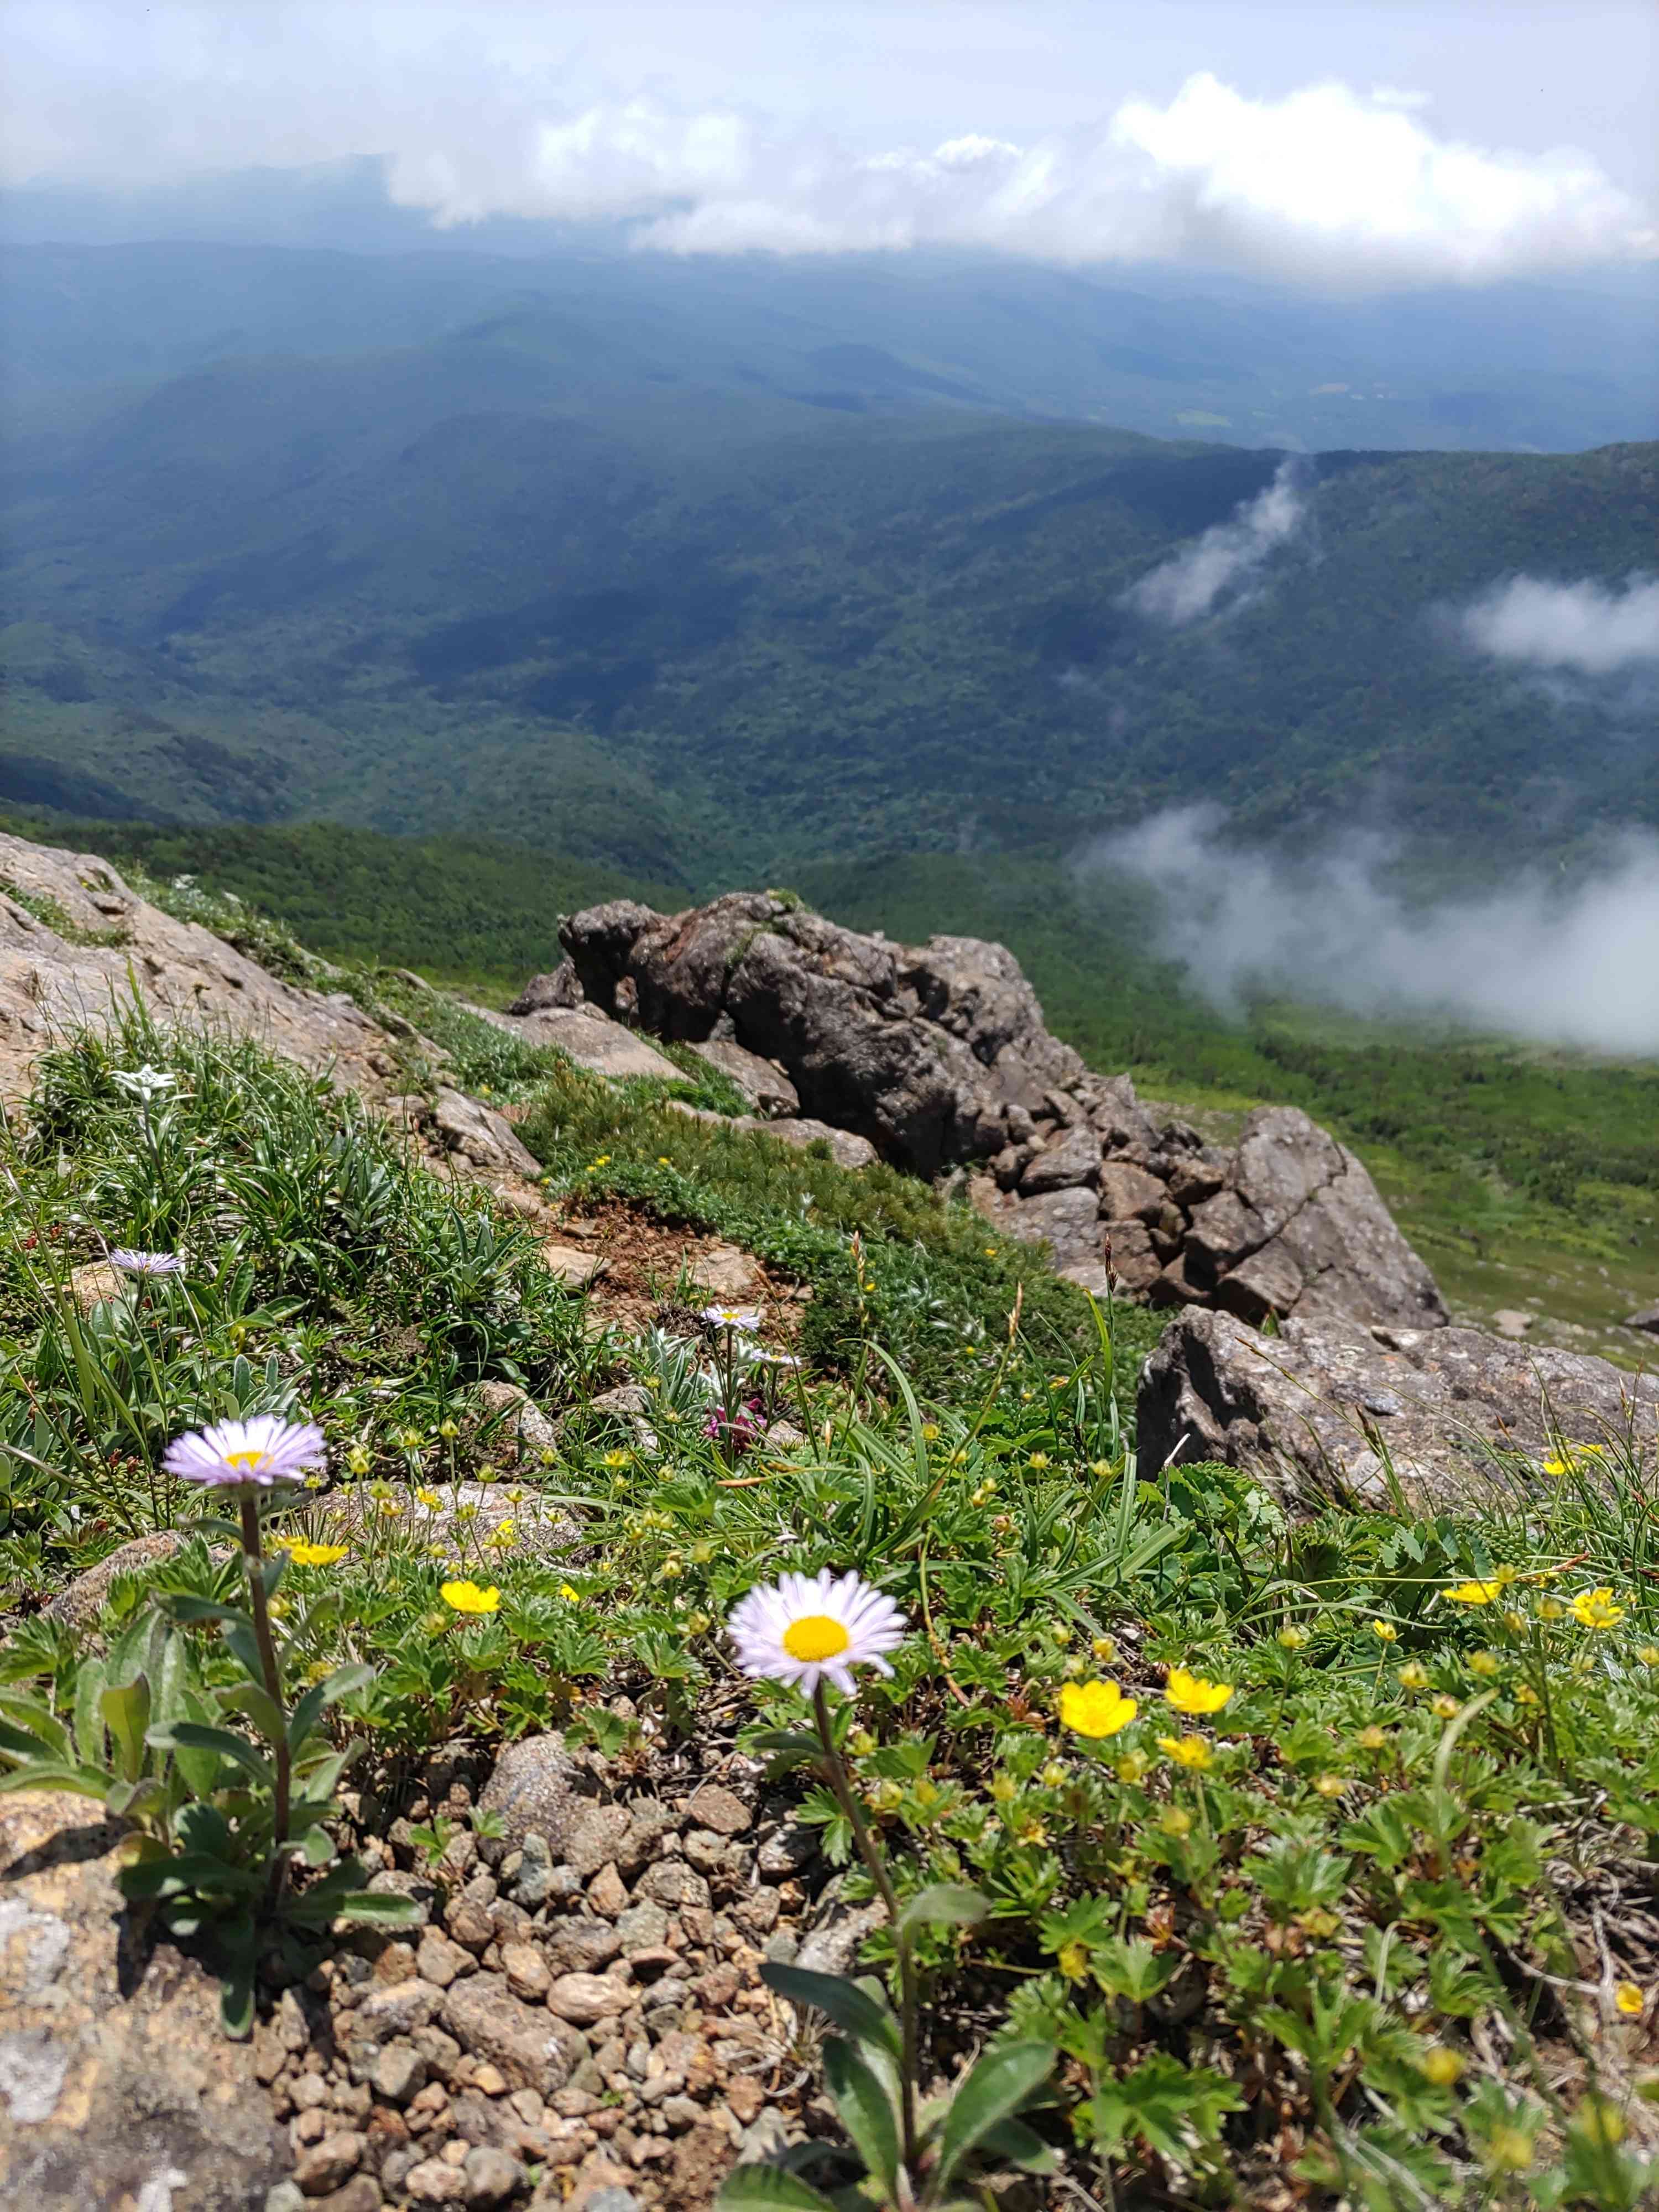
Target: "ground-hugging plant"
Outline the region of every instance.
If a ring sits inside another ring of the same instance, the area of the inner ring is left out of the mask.
[[[851,1698],[854,1668],[866,1664],[890,1674],[887,1656],[907,1634],[898,1607],[853,1573],[836,1577],[826,1571],[750,1590],[731,1616],[731,1632],[742,1672],[794,1687],[811,1701],[813,1734],[786,1729],[757,1740],[777,1768],[811,1765],[830,1789],[887,1914],[896,1956],[898,2000],[896,2011],[874,1977],[832,1977],[778,1963],[763,1969],[771,1988],[798,2006],[816,2008],[841,2031],[823,2050],[826,2082],[863,2172],[830,2198],[805,2179],[800,2166],[816,2162],[810,2150],[788,2163],[738,2166],[725,2183],[721,2203],[760,2212],[825,2212],[839,2203],[875,2204],[888,2212],[951,2212],[984,2161],[1047,2173],[1056,2164],[1048,2145],[1018,2117],[1049,2077],[1055,2048],[1038,2040],[1006,2044],[977,2059],[945,2096],[921,2100],[921,1998],[914,1945],[923,1928],[974,1926],[989,1909],[985,1897],[962,1884],[933,1884],[902,1903],[848,1775],[827,1695],[829,1685]]]
[[[184,1482],[209,1486],[237,1509],[236,1522],[204,1517],[203,1534],[240,1542],[247,1605],[178,1595],[166,1611],[137,1620],[105,1661],[88,1659],[77,1674],[72,1723],[67,1724],[42,1700],[0,1692],[0,1754],[12,1761],[0,1790],[57,1787],[94,1797],[137,1829],[118,1877],[129,1899],[156,1900],[175,1934],[208,1938],[221,1971],[222,2013],[228,2033],[243,2036],[252,2027],[255,1974],[262,1936],[270,1925],[324,1932],[336,1921],[405,1925],[415,1913],[409,1899],[368,1892],[358,1863],[340,1855],[325,1824],[337,1814],[337,1787],[362,1743],[336,1748],[323,1729],[328,1709],[373,1684],[374,1669],[361,1663],[329,1669],[294,1699],[271,1612],[288,1563],[285,1552],[268,1559],[261,1539],[262,1507],[271,1494],[320,1463],[324,1442],[318,1429],[265,1416],[179,1437],[169,1451],[170,1471]],[[211,1621],[231,1665],[230,1679],[205,1693],[191,1667],[181,1628]],[[317,1877],[295,1888],[290,1881],[296,1864]]]

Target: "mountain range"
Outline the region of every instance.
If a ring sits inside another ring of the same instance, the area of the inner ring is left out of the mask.
[[[963,258],[846,265],[655,264],[574,249],[559,261],[230,246],[8,246],[9,430],[0,456],[7,690],[0,802],[113,819],[338,820],[399,831],[471,829],[686,885],[897,849],[1063,848],[1168,805],[1211,800],[1255,834],[1383,818],[1458,859],[1577,842],[1609,821],[1659,820],[1650,696],[1626,678],[1515,666],[1472,643],[1468,612],[1515,577],[1612,593],[1652,566],[1659,538],[1659,446],[1633,439],[1583,453],[1403,449],[1418,438],[1518,431],[1503,389],[1548,397],[1551,352],[1454,423],[1442,384],[1398,406],[1352,392],[1365,331],[1409,331],[1408,303],[1347,308],[1196,295]],[[1652,429],[1633,381],[1604,420]],[[1607,341],[1608,392],[1636,358]],[[1456,350],[1457,314],[1434,319],[1435,346]]]

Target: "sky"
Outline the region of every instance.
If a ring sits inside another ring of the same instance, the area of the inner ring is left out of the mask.
[[[137,190],[252,167],[299,167],[369,155],[382,160],[391,199],[451,232],[497,216],[620,222],[634,244],[690,255],[981,247],[1072,266],[1189,262],[1337,291],[1480,282],[1659,261],[1659,0],[744,0],[744,4],[435,4],[298,0],[9,0],[3,14],[0,182]]]

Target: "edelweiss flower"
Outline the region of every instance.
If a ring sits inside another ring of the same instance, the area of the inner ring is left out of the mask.
[[[174,1275],[184,1272],[185,1262],[177,1255],[128,1248],[115,1248],[107,1253],[108,1264],[120,1271],[137,1275],[157,1277]]]
[[[851,1572],[836,1579],[826,1568],[813,1577],[786,1572],[777,1584],[752,1589],[732,1612],[728,1631],[736,1647],[739,1668],[746,1674],[793,1685],[810,1696],[825,1679],[848,1696],[854,1692],[851,1668],[867,1662],[885,1675],[893,1672],[883,1656],[902,1642],[908,1626],[893,1602]]]
[[[307,1469],[321,1465],[325,1453],[323,1435],[314,1425],[289,1423],[270,1414],[248,1419],[227,1421],[181,1437],[169,1447],[163,1462],[167,1471],[185,1480],[215,1486],[270,1486],[276,1482],[298,1480]]]
[[[178,1077],[145,1064],[137,1070],[131,1072],[112,1072],[112,1079],[118,1087],[146,1103],[176,1086]]]

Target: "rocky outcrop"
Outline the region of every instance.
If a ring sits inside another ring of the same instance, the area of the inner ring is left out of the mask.
[[[1225,1312],[1191,1310],[1173,1321],[1143,1373],[1137,1413],[1140,1467],[1152,1474],[1167,1463],[1217,1461],[1249,1469],[1292,1507],[1310,1510],[1334,1497],[1386,1504],[1395,1484],[1411,1502],[1432,1507],[1490,1501],[1495,1486],[1536,1493],[1543,1463],[1559,1458],[1559,1445],[1627,1446],[1638,1423],[1650,1436],[1659,1406],[1659,1382],[1585,1354],[1528,1346],[1465,1328],[1371,1329],[1341,1314],[1291,1319],[1267,1335]]]
[[[342,1084],[372,1093],[397,1073],[387,1037],[344,994],[325,995],[284,981],[203,927],[175,920],[137,896],[105,860],[0,834],[0,1097],[20,1097],[27,1092],[33,1063],[61,1031],[106,1020],[113,1006],[141,995],[158,1019],[217,1022],[314,1071],[331,1070]]]
[[[283,2179],[294,2160],[248,2045],[228,2043],[219,2029],[217,1982],[167,1941],[146,1943],[117,1887],[120,1832],[85,1797],[28,1791],[0,1801],[0,2202],[42,2212],[92,2212],[92,2208],[189,2206],[195,2212],[246,2212]]]
[[[1253,1115],[1231,1151],[1210,1147],[1188,1124],[1148,1111],[1127,1076],[1100,1078],[1046,1029],[1038,999],[1006,947],[954,936],[913,949],[842,928],[770,894],[744,893],[671,917],[628,900],[592,908],[561,924],[568,964],[530,988],[519,1005],[568,997],[573,976],[592,1010],[696,1047],[761,1097],[760,1070],[781,1070],[788,1087],[761,1105],[777,1136],[806,1126],[799,1115],[862,1139],[894,1164],[926,1176],[961,1170],[974,1204],[1007,1237],[1048,1244],[1056,1267],[1097,1294],[1112,1285],[1162,1304],[1215,1305],[1245,1320],[1330,1315],[1416,1327],[1443,1325],[1448,1315],[1431,1274],[1399,1232],[1363,1165],[1300,1111],[1278,1107]]]

